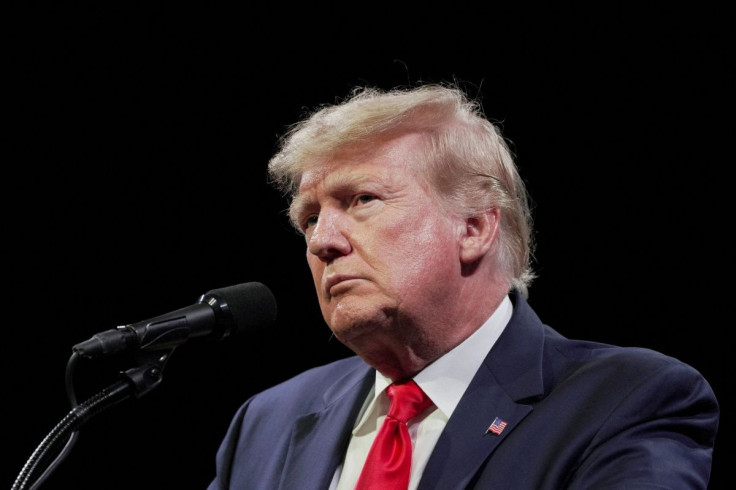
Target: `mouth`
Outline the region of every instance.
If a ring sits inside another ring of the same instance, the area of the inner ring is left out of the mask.
[[[324,281],[324,289],[329,296],[334,296],[339,294],[350,287],[350,283],[361,278],[355,275],[337,274],[333,274],[326,277]]]

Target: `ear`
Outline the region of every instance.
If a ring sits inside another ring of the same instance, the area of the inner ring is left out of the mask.
[[[460,259],[463,264],[471,264],[484,256],[491,248],[496,239],[500,225],[500,212],[496,206],[479,214],[466,218],[464,222],[464,228],[460,243]]]

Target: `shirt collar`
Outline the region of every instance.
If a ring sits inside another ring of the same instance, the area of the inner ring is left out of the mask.
[[[414,380],[431,399],[438,408],[449,419],[475,374],[502,332],[510,319],[513,311],[513,306],[508,296],[505,296],[502,302],[487,321],[466,340],[428,366],[415,376]]]

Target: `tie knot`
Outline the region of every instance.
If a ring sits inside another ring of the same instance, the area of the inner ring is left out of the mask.
[[[413,380],[406,381],[408,382],[393,383],[387,388],[387,392],[390,402],[390,407],[387,416],[394,418],[404,423],[415,417],[432,404],[432,402],[429,398]]]

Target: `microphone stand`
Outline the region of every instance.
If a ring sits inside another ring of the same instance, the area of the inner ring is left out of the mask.
[[[139,357],[137,366],[120,373],[123,379],[103,389],[80,404],[76,404],[74,395],[70,393],[73,408],[52,430],[36,448],[15,480],[12,490],[35,490],[46,480],[61,461],[66,458],[77,439],[79,428],[94,416],[124,400],[134,396],[138,399],[149,392],[161,383],[163,370],[175,347],[163,354],[159,352],[147,353]],[[56,450],[57,457],[45,466],[40,466],[47,461],[51,450]],[[75,351],[68,362],[72,367],[79,356]],[[66,440],[66,444],[59,450],[60,444]],[[35,476],[44,468],[46,469],[37,477]]]

